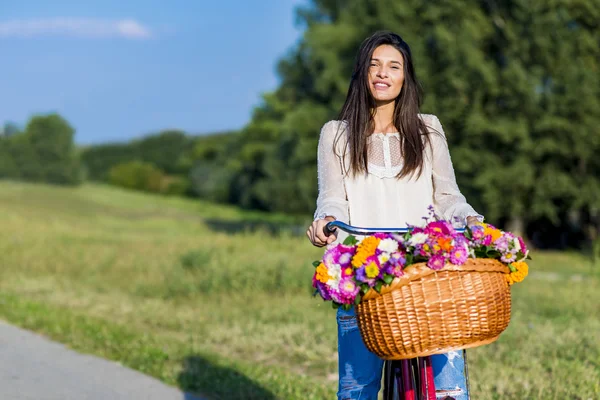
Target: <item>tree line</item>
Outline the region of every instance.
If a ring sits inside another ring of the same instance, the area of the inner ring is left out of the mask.
[[[252,209],[310,215],[314,209],[316,196],[316,149],[320,127],[328,120],[335,119],[346,95],[355,53],[361,41],[376,30],[388,29],[400,34],[411,45],[418,77],[426,93],[422,111],[439,116],[447,135],[459,185],[471,204],[494,224],[525,233],[540,246],[562,247],[595,240],[600,224],[600,130],[600,11],[598,0],[524,1],[467,0],[436,2],[421,0],[315,0],[297,10],[297,20],[306,28],[302,39],[276,64],[281,83],[275,91],[264,94],[249,123],[239,131],[195,137],[179,131],[166,131],[127,143],[99,145],[81,149],[80,159],[87,178],[144,190],[198,197]]]

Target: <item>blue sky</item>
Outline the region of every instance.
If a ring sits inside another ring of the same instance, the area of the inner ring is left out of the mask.
[[[168,128],[178,128],[194,134],[240,128],[249,121],[253,107],[259,104],[261,93],[277,88],[276,63],[302,36],[301,28],[295,26],[295,6],[306,4],[309,0],[241,0],[219,1],[197,0],[130,0],[125,2],[113,0],[31,0],[27,1],[0,1],[0,124],[11,120],[22,127],[34,113],[59,112],[76,128],[76,142],[82,144],[123,141]]]

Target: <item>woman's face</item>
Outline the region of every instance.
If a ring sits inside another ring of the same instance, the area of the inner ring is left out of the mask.
[[[383,102],[388,102],[396,99],[399,95],[403,85],[404,79],[404,62],[402,54],[395,48],[389,45],[381,45],[374,50],[370,63],[368,83],[373,96],[378,103]]]

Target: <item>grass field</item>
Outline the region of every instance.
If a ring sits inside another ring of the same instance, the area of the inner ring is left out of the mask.
[[[336,388],[336,332],[334,309],[310,295],[311,262],[323,252],[301,237],[275,232],[278,225],[297,222],[285,216],[266,216],[200,202],[132,193],[104,186],[86,185],[76,189],[0,182],[0,317],[15,324],[45,334],[80,351],[112,359],[210,399],[334,399]],[[534,252],[530,277],[513,289],[513,312],[511,324],[496,343],[469,351],[473,399],[600,399],[600,273],[586,259],[574,254]]]

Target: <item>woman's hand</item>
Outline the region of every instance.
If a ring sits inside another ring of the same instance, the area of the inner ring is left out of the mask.
[[[335,220],[335,218],[328,216],[327,218],[315,220],[308,229],[306,233],[309,239],[313,245],[318,247],[322,247],[331,243],[337,239],[338,232],[337,229],[329,236],[325,236],[324,229],[325,225],[330,222]]]
[[[466,220],[467,220],[467,226],[470,228],[477,225],[480,225],[481,223],[477,217],[473,216],[469,216]]]

